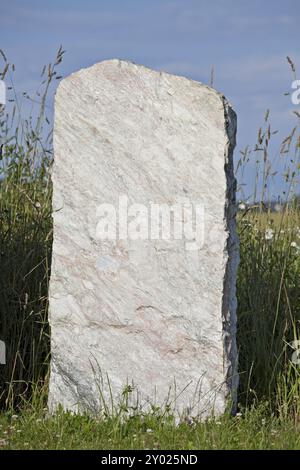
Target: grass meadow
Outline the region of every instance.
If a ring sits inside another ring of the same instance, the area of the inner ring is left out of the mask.
[[[102,412],[98,417],[76,416],[60,410],[51,418],[46,411],[50,352],[47,316],[48,301],[47,297],[51,263],[52,229],[51,202],[52,126],[47,117],[48,95],[59,79],[59,68],[64,52],[60,47],[53,63],[43,68],[40,87],[34,96],[16,93],[14,89],[14,68],[1,50],[2,66],[0,76],[8,85],[9,105],[0,111],[0,136],[1,140],[0,173],[0,340],[5,340],[7,349],[7,365],[0,365],[0,449],[233,449],[300,449],[300,351],[300,286],[300,212],[299,191],[300,155],[300,115],[295,111],[295,125],[288,136],[272,130],[271,122],[272,112],[267,111],[258,130],[257,142],[240,152],[236,149],[234,154],[239,155],[235,174],[242,190],[243,176],[251,165],[257,169],[251,197],[239,203],[238,222],[241,256],[237,285],[238,307],[238,337],[240,384],[238,394],[238,414],[234,417],[229,414],[205,422],[185,421],[176,426],[171,411],[154,408],[151,412],[133,411],[124,405],[112,413]],[[275,208],[269,204],[270,200],[268,189],[276,172],[274,165],[275,148],[284,169],[276,178],[282,178],[284,190],[276,196],[280,203]],[[289,58],[288,65],[295,77],[295,66]],[[27,103],[25,114],[23,102]]]

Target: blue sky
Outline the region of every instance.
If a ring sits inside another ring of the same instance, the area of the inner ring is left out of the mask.
[[[300,35],[299,31],[300,9],[300,0],[251,0],[154,0],[150,1],[136,0],[100,0],[70,1],[62,0],[42,1],[0,0],[0,46],[7,54],[9,61],[16,63],[18,92],[35,90],[40,80],[39,75],[43,64],[51,61],[61,43],[67,52],[61,70],[63,76],[107,58],[119,58],[131,60],[153,68],[187,76],[209,84],[212,65],[215,70],[214,86],[225,94],[238,114],[238,135],[236,158],[240,149],[255,142],[258,128],[262,122],[265,110],[270,107],[273,127],[281,130],[281,137],[296,123],[292,113],[295,107],[284,93],[290,90],[292,78],[286,59],[287,55],[291,56],[296,64],[300,65]],[[246,176],[246,183],[251,184],[252,174],[250,170]]]

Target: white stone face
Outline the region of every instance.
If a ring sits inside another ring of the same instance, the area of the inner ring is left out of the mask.
[[[235,228],[235,183],[233,172],[232,154],[235,143],[236,117],[224,97],[212,89],[192,80],[155,71],[123,61],[109,60],[73,74],[61,82],[56,95],[55,110],[53,189],[54,242],[50,291],[50,316],[52,353],[49,406],[52,411],[60,404],[71,410],[99,410],[105,401],[110,407],[112,398],[116,407],[127,384],[134,386],[130,394],[131,404],[164,406],[167,402],[179,414],[203,416],[222,413],[236,390],[236,306],[235,287],[238,258],[238,244]],[[165,212],[164,224],[158,233],[155,216],[158,203]],[[191,211],[188,203],[200,214],[188,231]],[[104,229],[109,229],[110,239],[104,239]]]

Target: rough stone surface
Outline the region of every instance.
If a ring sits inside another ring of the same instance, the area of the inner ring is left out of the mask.
[[[236,116],[223,96],[205,85],[185,78],[155,71],[123,61],[108,60],[73,74],[61,82],[56,95],[54,141],[53,198],[54,241],[50,293],[50,317],[52,353],[49,406],[52,411],[60,404],[71,410],[100,410],[104,399],[110,406],[112,397],[115,405],[122,399],[125,385],[132,385],[133,393],[128,387],[130,403],[163,405],[169,403],[177,413],[197,416],[223,412],[230,398],[234,399],[237,381],[236,368],[236,306],[235,285],[238,260],[238,242],[235,229],[235,180],[233,174],[232,152],[235,144]],[[187,249],[187,240],[134,240],[130,239],[100,240],[97,234],[100,204],[110,203],[118,207],[120,195],[127,195],[129,204],[140,203],[148,207],[150,202],[171,205],[187,199],[204,206],[204,240],[199,249]]]

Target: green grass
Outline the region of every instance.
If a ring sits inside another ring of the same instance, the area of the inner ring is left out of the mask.
[[[28,98],[41,103],[36,112],[27,118],[23,116],[21,99],[15,94],[12,80],[12,106],[9,116],[0,110],[0,136],[3,142],[0,169],[0,340],[5,340],[7,347],[7,366],[0,365],[0,448],[77,448],[160,448],[164,449],[299,448],[300,398],[300,365],[292,361],[293,341],[300,339],[300,217],[299,200],[293,199],[299,188],[300,135],[299,119],[290,135],[278,141],[280,158],[285,161],[285,171],[282,177],[285,183],[284,198],[286,203],[281,214],[274,214],[268,208],[268,182],[273,176],[272,166],[274,162],[269,141],[278,138],[271,130],[269,112],[265,117],[263,126],[259,129],[257,142],[252,149],[243,151],[237,167],[237,178],[240,184],[249,164],[255,163],[257,174],[252,201],[256,203],[254,208],[239,213],[238,224],[241,246],[241,257],[237,286],[238,308],[238,335],[240,383],[238,396],[239,408],[243,413],[234,418],[227,415],[204,423],[182,423],[176,426],[172,417],[156,409],[153,413],[134,415],[131,419],[123,409],[115,417],[103,416],[96,418],[75,416],[61,411],[49,419],[44,409],[46,405],[49,361],[48,288],[51,265],[52,230],[51,204],[52,190],[50,174],[53,156],[51,140],[51,127],[45,113],[47,95],[56,78],[56,68],[62,60],[63,52],[60,48],[54,63],[43,70],[43,82],[37,96]],[[5,62],[2,77],[13,70],[4,57]]]
[[[271,415],[262,406],[257,409],[248,410],[245,414],[232,417],[226,415],[220,418],[202,423],[182,423],[175,425],[172,417],[162,417],[157,414],[137,415],[130,418],[106,418],[98,419],[87,416],[78,416],[60,411],[53,417],[47,416],[46,412],[40,412],[30,409],[18,415],[8,413],[0,415],[0,448],[5,449],[154,449],[178,449],[182,450],[207,449],[300,449],[300,423],[296,424],[291,420],[281,420]]]
[[[287,408],[300,417],[300,400],[294,398],[300,396],[300,368],[291,361],[294,341],[299,339],[300,316],[300,220],[299,209],[290,206],[274,224],[274,214],[249,213],[239,221],[241,263],[239,268],[237,288],[238,306],[238,331],[240,386],[240,401],[245,405],[267,399],[276,411],[281,412]]]

